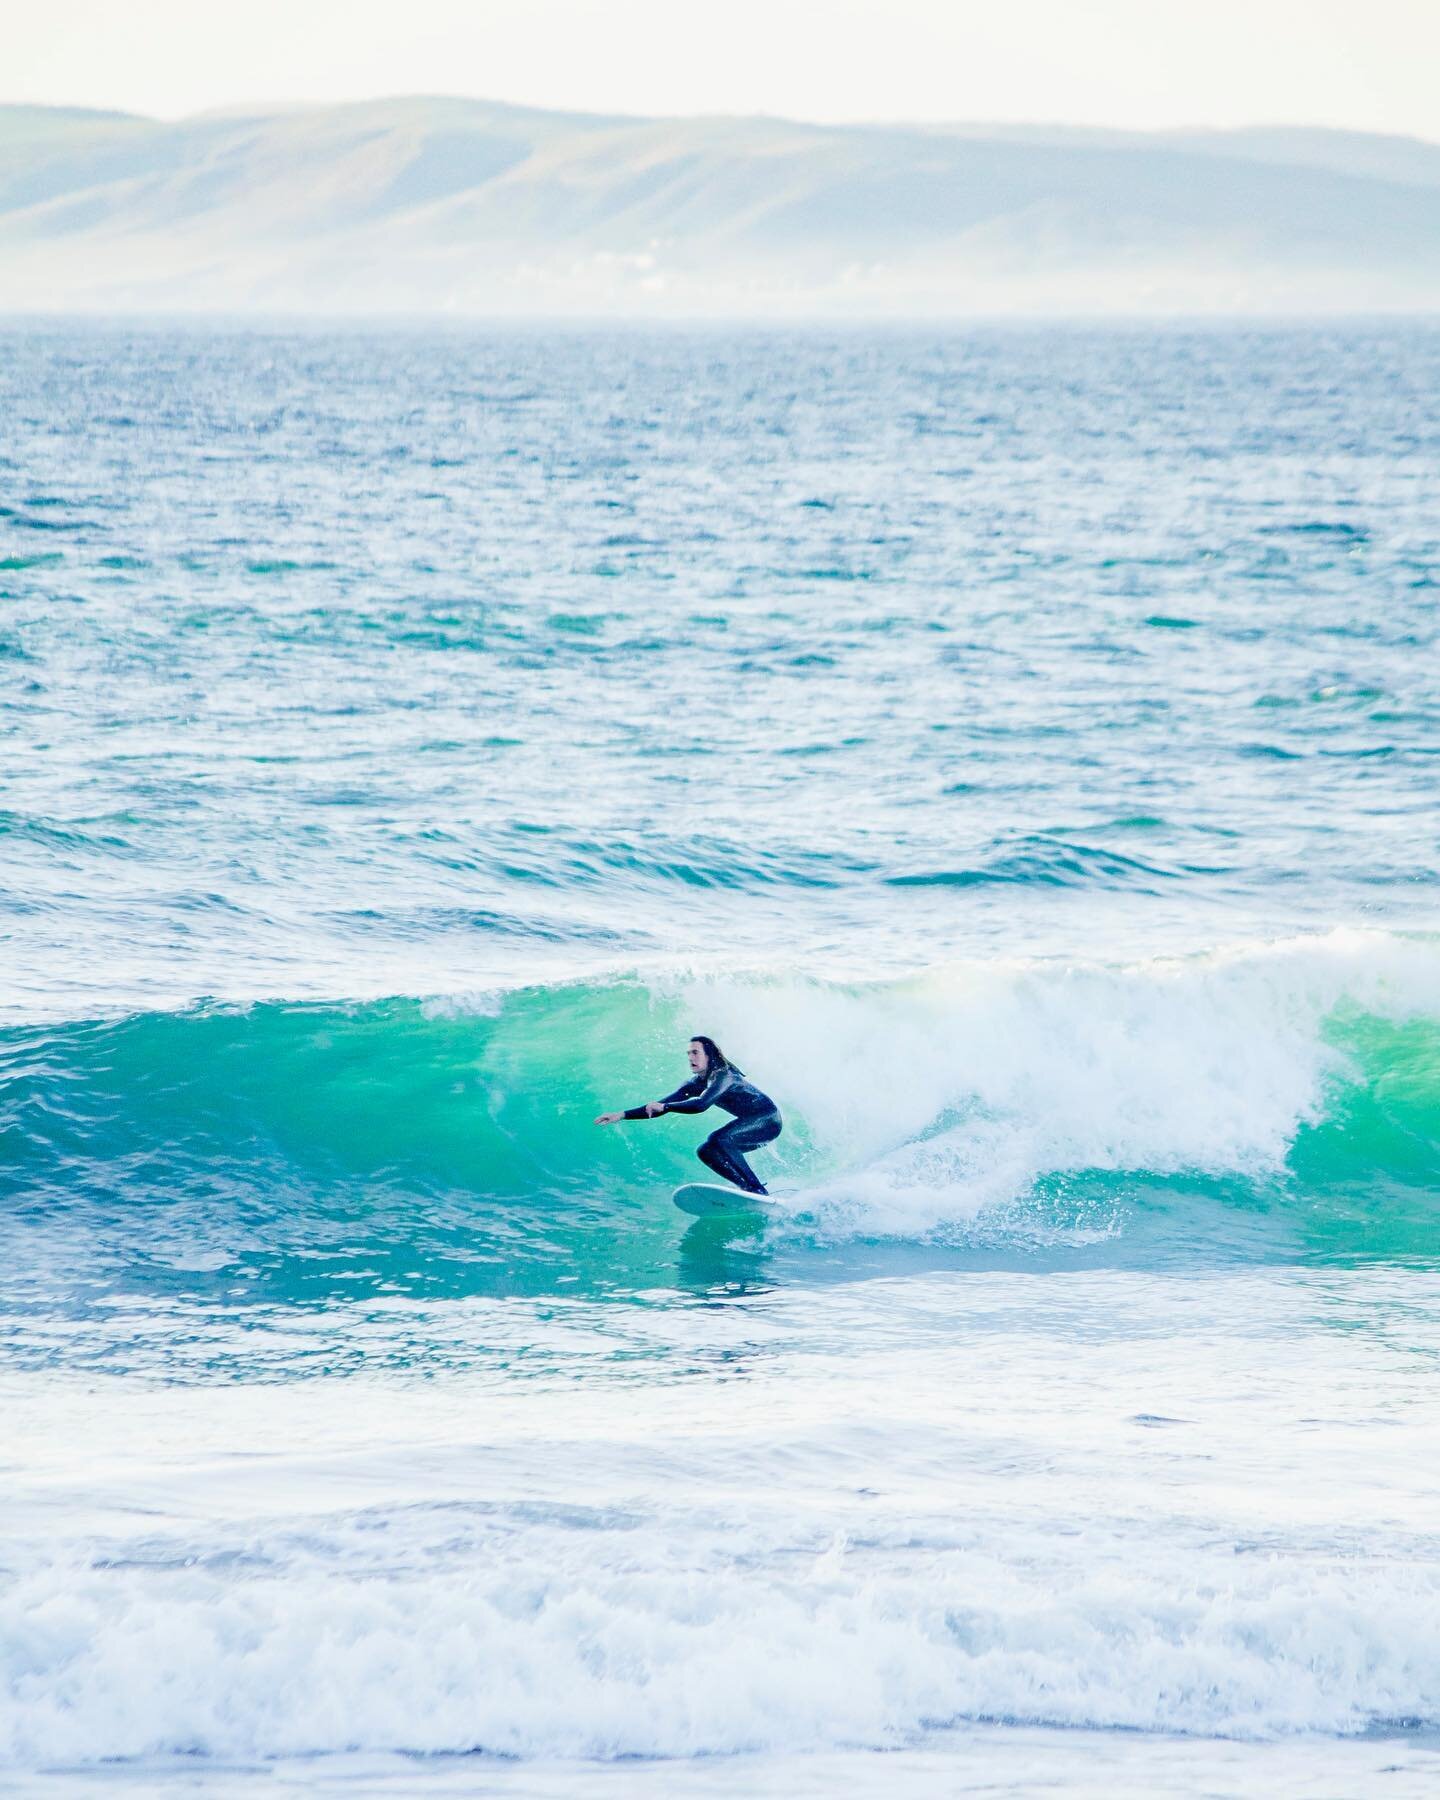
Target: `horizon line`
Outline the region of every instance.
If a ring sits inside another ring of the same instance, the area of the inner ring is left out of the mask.
[[[117,106],[99,106],[59,101],[0,100],[0,112],[59,113],[135,121],[161,126],[207,121],[335,111],[394,103],[439,102],[566,118],[641,124],[729,122],[791,125],[821,131],[874,130],[918,131],[1049,131],[1106,134],[1135,139],[1202,135],[1222,138],[1254,132],[1317,132],[1330,135],[1422,144],[1440,149],[1440,140],[1409,131],[1380,131],[1361,127],[1259,118],[1244,124],[1216,125],[1197,122],[1160,126],[1136,126],[1061,119],[897,118],[821,120],[765,111],[741,112],[642,113],[544,105],[483,95],[434,91],[382,93],[336,100],[239,100],[180,114],[148,113]]]

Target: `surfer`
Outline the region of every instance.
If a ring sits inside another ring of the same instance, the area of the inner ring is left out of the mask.
[[[716,1105],[733,1116],[730,1122],[716,1130],[696,1148],[699,1159],[725,1180],[747,1192],[764,1196],[768,1191],[748,1164],[745,1153],[777,1138],[783,1123],[774,1101],[752,1084],[707,1035],[692,1037],[687,1048],[692,1077],[667,1097],[620,1112],[601,1113],[594,1122],[605,1126],[624,1120],[652,1119],[667,1113],[699,1114]]]

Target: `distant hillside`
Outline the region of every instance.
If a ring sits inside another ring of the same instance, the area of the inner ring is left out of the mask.
[[[123,114],[0,106],[0,309],[14,311],[202,311],[341,314],[903,316],[1015,313],[1313,312],[1440,308],[1440,147],[1410,139],[1299,129],[1143,134],[1034,126],[821,127],[771,119],[642,119],[563,114],[458,99],[414,98],[305,109],[256,108],[165,123]]]

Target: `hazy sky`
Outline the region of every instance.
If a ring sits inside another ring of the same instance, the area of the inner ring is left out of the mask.
[[[1307,123],[1440,136],[1440,0],[722,0],[47,0],[10,9],[0,70],[0,100],[116,107],[168,116],[253,100],[338,100],[402,93],[464,94],[558,107],[642,113],[765,112],[815,119],[1038,120],[1148,127],[1276,122]]]

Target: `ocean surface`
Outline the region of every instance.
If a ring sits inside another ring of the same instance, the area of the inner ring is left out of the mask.
[[[1423,1794],[1440,1779],[1440,328],[1401,323],[1255,329],[345,331],[18,323],[0,333],[0,1793],[416,1795]],[[786,1134],[755,1157],[779,1198],[753,1227],[690,1223],[669,1204],[712,1117],[596,1129],[593,1117],[677,1086],[689,1033],[708,1031],[783,1107]]]

